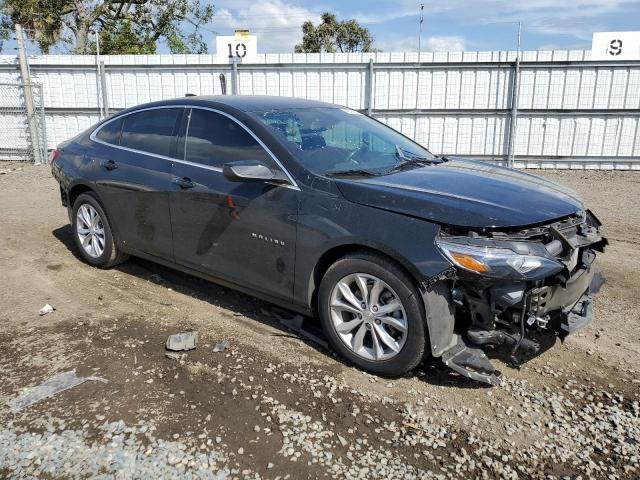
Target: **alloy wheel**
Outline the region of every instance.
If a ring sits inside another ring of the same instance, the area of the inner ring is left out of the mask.
[[[383,280],[373,275],[361,273],[354,273],[344,277],[335,284],[331,292],[329,308],[333,325],[341,341],[354,353],[368,360],[379,361],[387,360],[397,355],[401,350],[406,340],[408,331],[408,322],[403,304],[396,292]]]
[[[103,222],[97,210],[91,204],[82,204],[77,212],[76,219],[76,232],[83,250],[92,258],[99,258],[103,254],[105,246],[105,234]]]

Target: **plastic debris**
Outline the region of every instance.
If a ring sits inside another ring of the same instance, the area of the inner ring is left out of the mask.
[[[230,346],[230,344],[227,340],[223,340],[215,345],[213,349],[213,352],[216,353],[224,351],[224,350]]]
[[[168,358],[172,360],[178,361],[182,361],[186,356],[186,354],[182,353],[170,352],[166,352],[165,355]]]
[[[168,337],[166,344],[166,349],[173,351],[184,351],[191,350],[195,349],[198,339],[198,331],[193,331],[191,332],[186,332],[172,335]]]
[[[39,310],[39,315],[42,316],[55,311],[55,308],[51,305],[47,303]]]
[[[93,376],[85,377],[77,377],[74,370],[58,374],[50,378],[41,384],[30,388],[25,388],[19,396],[7,402],[7,404],[13,411],[18,412],[31,405],[88,381],[100,381],[107,384],[107,380],[102,378]]]

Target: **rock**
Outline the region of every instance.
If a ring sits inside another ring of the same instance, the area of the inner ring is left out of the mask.
[[[55,311],[55,308],[51,305],[47,303],[39,310],[39,315],[42,316],[47,315],[45,314],[51,313]]]
[[[182,351],[191,350],[195,349],[197,344],[198,338],[198,331],[193,331],[173,335],[169,336],[166,343],[166,349],[173,351]]]
[[[212,351],[215,353],[222,352],[230,346],[230,343],[226,340],[222,340],[221,342],[217,343],[214,347]]]

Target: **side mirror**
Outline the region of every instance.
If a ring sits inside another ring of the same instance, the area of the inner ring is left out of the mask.
[[[260,161],[254,160],[241,160],[227,163],[223,165],[223,174],[227,180],[234,182],[267,182],[281,184],[288,183],[289,181],[285,174],[279,170],[273,170]]]

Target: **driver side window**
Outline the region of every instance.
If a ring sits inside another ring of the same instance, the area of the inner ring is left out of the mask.
[[[185,160],[198,164],[221,168],[225,163],[240,160],[259,160],[271,168],[278,168],[269,154],[240,124],[221,114],[207,110],[193,108],[190,113],[185,144]]]

